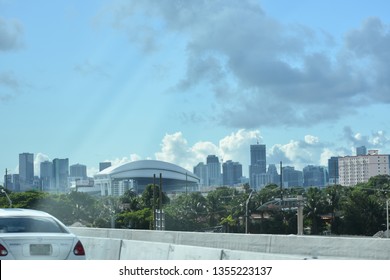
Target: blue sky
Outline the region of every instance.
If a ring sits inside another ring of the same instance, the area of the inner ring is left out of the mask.
[[[390,4],[386,1],[279,1],[275,0],[155,1],[36,1],[0,0],[0,112],[1,142],[0,169],[18,173],[18,154],[24,152],[35,153],[37,168],[42,160],[68,157],[71,164],[87,164],[90,176],[96,172],[99,162],[108,160],[117,163],[140,159],[158,159],[178,164],[190,170],[210,154],[216,154],[224,161],[231,159],[242,163],[244,174],[248,173],[249,145],[259,142],[267,145],[268,163],[283,163],[300,169],[308,164],[325,165],[330,156],[353,155],[357,146],[365,145],[369,149],[378,149],[383,153],[390,153],[389,118],[390,80]]]

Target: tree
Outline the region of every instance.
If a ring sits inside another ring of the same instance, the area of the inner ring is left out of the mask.
[[[200,192],[195,192],[187,194],[181,194],[176,197],[164,209],[166,216],[166,230],[191,231],[195,231],[203,229],[209,226],[207,222],[207,218],[206,199]]]
[[[308,221],[308,223],[311,228],[311,234],[319,234],[323,230],[325,225],[321,218],[321,214],[324,214],[326,205],[324,193],[318,188],[312,187],[307,190],[306,196],[306,202],[304,208],[304,213]]]
[[[378,232],[382,227],[382,225],[385,220],[385,214],[383,210],[383,205],[374,194],[367,194],[367,192],[359,188],[355,187],[347,198],[343,206],[344,220],[344,226],[343,233],[345,234],[362,235],[371,236]]]

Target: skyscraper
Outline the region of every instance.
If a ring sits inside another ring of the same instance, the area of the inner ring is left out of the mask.
[[[206,165],[207,163],[208,182],[208,186],[219,186],[221,183],[221,166],[218,157],[214,155],[208,155]]]
[[[223,185],[226,186],[233,186],[240,183],[241,182],[242,174],[242,166],[240,163],[231,161],[230,159],[222,164],[223,173],[222,171],[223,177]]]
[[[111,162],[100,162],[99,165],[99,172],[109,167],[111,167],[112,163],[111,165]]]
[[[69,160],[68,158],[64,159],[59,159],[57,158],[53,160],[54,183],[54,187],[57,192],[63,192],[67,191],[68,187],[69,167]]]
[[[200,180],[199,184],[201,187],[208,186],[208,176],[207,165],[206,165],[202,162],[201,162],[193,168],[193,170],[194,174],[200,178]]]
[[[304,187],[313,187],[311,186],[318,187],[325,187],[328,183],[328,173],[325,167],[319,166],[309,165],[303,168]]]
[[[339,170],[338,161],[338,157],[330,157],[332,158],[328,159],[328,166],[329,180],[329,184],[338,184],[339,180]]]
[[[78,164],[74,164],[69,167],[70,169],[70,175],[68,176],[82,179],[87,179],[87,167],[86,165]]]
[[[53,176],[54,175],[53,168],[53,163],[50,161],[45,161],[40,163],[40,171],[41,187],[43,191],[50,191],[53,187],[54,183]]]
[[[250,145],[250,161],[251,163],[249,167],[249,174],[250,186],[255,189],[260,187],[261,186],[261,182],[260,177],[262,177],[265,173],[266,175],[266,145],[262,144],[256,144],[254,145]]]
[[[367,150],[365,146],[360,146],[362,147],[357,147],[356,150],[356,156],[362,156],[367,155]]]
[[[34,154],[30,153],[22,153],[20,154],[19,155],[19,173],[20,191],[25,191],[33,188],[34,176]]]

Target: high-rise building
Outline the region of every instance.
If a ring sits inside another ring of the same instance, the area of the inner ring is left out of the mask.
[[[70,171],[70,175],[69,176],[74,178],[78,178],[83,180],[87,179],[87,167],[86,165],[78,164],[74,164],[69,167]]]
[[[22,153],[20,154],[19,155],[19,173],[20,191],[25,191],[33,188],[34,176],[34,154],[30,153]]]
[[[280,175],[278,173],[277,168],[275,164],[269,164],[267,172],[267,177],[268,175],[269,180],[268,184],[271,184],[269,183],[280,185]]]
[[[338,161],[338,157],[330,157],[332,158],[328,159],[328,168],[329,180],[329,184],[338,184],[339,182],[339,170]]]
[[[295,168],[290,166],[286,166],[282,168],[282,173],[283,187],[302,187],[303,185],[303,172],[298,170],[295,170]]]
[[[326,168],[321,166],[307,165],[303,170],[304,187],[325,187],[328,183],[328,174]]]
[[[222,164],[223,184],[225,186],[233,186],[237,184],[241,183],[242,173],[242,166],[241,164],[237,162],[233,162],[232,160],[228,160]]]
[[[365,146],[360,146],[362,147],[357,147],[356,150],[356,155],[359,156],[367,155],[367,150]]]
[[[217,156],[213,155],[208,155],[206,164],[207,166],[208,182],[208,186],[220,186],[221,184],[221,165]]]
[[[54,180],[53,163],[50,161],[45,161],[40,163],[40,171],[41,187],[43,191],[51,191],[54,187]]]
[[[8,175],[4,175],[4,188],[5,188],[11,191],[15,192],[19,192],[20,190],[19,178],[19,174],[6,174]]]
[[[250,159],[249,174],[250,186],[255,189],[256,189],[264,185],[261,178],[266,174],[266,145],[262,144],[257,144],[253,145],[250,145]]]
[[[54,187],[57,192],[65,192],[67,191],[69,187],[68,183],[69,171],[69,160],[68,158],[64,159],[59,159],[57,158],[53,160],[54,183]]]
[[[200,178],[200,180],[199,185],[202,187],[208,186],[208,176],[207,165],[206,165],[202,162],[198,163],[193,169],[193,171],[196,176]]]
[[[111,167],[111,162],[100,162],[99,165],[99,172],[109,167]]]
[[[390,175],[390,155],[386,154],[379,154],[377,150],[369,150],[367,155],[357,156],[338,157],[339,173],[339,183],[344,186],[354,186],[359,183],[366,183],[371,177],[379,175]]]

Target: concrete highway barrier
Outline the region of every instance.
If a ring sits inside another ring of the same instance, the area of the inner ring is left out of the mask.
[[[118,259],[237,259],[336,259],[357,259],[380,260],[390,260],[390,239],[365,237],[339,237],[317,236],[275,235],[240,234],[192,232],[160,231],[119,229],[80,228],[74,227],[70,229],[84,241],[84,237],[93,238],[106,238],[114,240],[113,248],[121,247],[118,252]],[[104,250],[116,256],[115,249],[109,249],[105,242],[97,240],[95,241],[86,239],[86,247],[93,252],[99,253],[93,258],[98,258],[104,254],[97,250],[97,244],[101,242]],[[155,251],[151,252],[150,246],[155,246]],[[138,252],[135,256],[134,250]]]

